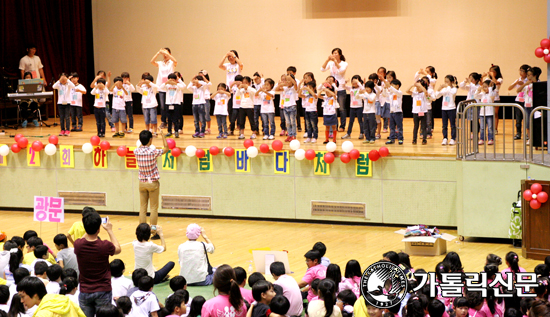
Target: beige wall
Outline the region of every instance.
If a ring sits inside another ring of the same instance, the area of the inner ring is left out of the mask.
[[[514,0],[490,1],[466,0],[458,1],[436,0],[386,1],[364,0],[299,0],[257,1],[235,0],[230,1],[212,0],[179,1],[173,0],[143,0],[127,1],[93,0],[95,67],[119,74],[123,71],[129,71],[135,83],[143,71],[158,73],[149,61],[160,47],[170,47],[179,64],[177,68],[187,81],[201,69],[208,69],[214,84],[225,81],[225,73],[217,67],[222,56],[230,49],[237,49],[245,66],[244,73],[251,76],[256,70],[277,80],[290,64],[297,67],[299,79],[305,71],[313,71],[318,81],[328,75],[320,72],[320,67],[333,48],[341,47],[349,63],[347,77],[357,74],[367,76],[382,65],[396,71],[404,86],[410,85],[415,72],[421,67],[433,65],[441,79],[447,74],[453,74],[461,80],[473,71],[486,72],[492,63],[500,65],[503,72],[505,87],[517,78],[519,66],[524,63],[540,67],[546,79],[546,65],[543,60],[535,57],[534,51],[546,34],[546,0]]]

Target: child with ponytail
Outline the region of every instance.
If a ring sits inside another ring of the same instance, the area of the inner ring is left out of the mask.
[[[458,88],[457,80],[455,76],[451,75],[447,75],[445,78],[445,84],[441,85],[436,94],[436,98],[443,97],[442,106],[442,126],[443,138],[442,145],[455,145],[456,137],[456,111],[455,98]],[[447,127],[449,122],[451,127],[451,139],[448,143],[448,131]]]
[[[245,317],[247,310],[242,297],[239,285],[236,280],[236,276],[233,269],[228,265],[224,264],[217,268],[214,274],[213,281],[214,288],[220,293],[215,297],[206,301],[203,306],[201,313],[201,317],[218,317],[218,312],[231,312],[231,315],[237,317]]]
[[[9,263],[5,268],[3,274],[4,274],[4,278],[10,285],[14,283],[14,274],[15,270],[21,267],[26,268],[30,272],[34,271],[29,265],[22,264],[23,260],[23,254],[21,250],[17,248],[17,244],[11,241],[7,241],[4,246],[4,250],[9,250],[10,254]]]
[[[319,300],[314,300],[309,303],[307,310],[308,316],[313,317],[341,317],[342,315],[340,309],[336,304],[336,284],[330,279],[325,279],[320,282],[318,289],[319,296]]]
[[[504,279],[507,279],[507,273],[511,271],[513,280],[517,280],[514,274],[526,272],[527,271],[523,268],[519,266],[519,258],[518,256],[515,252],[511,251],[509,252],[508,252],[505,258],[506,264],[508,267],[500,272],[502,274]]]

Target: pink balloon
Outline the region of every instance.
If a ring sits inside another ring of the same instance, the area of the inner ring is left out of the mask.
[[[528,189],[523,192],[523,198],[527,201],[531,201],[532,199],[533,192],[532,194],[531,190]]]
[[[550,47],[550,40],[547,38],[543,38],[545,39],[542,39],[540,43],[541,47],[541,48],[545,49],[549,49]]]
[[[167,144],[169,149],[173,149],[176,145],[176,143],[174,139],[170,138],[169,138],[167,139],[166,140]]]
[[[178,157],[180,156],[182,152],[180,148],[176,147],[171,150],[171,153],[173,157]]]
[[[536,49],[535,52],[536,57],[541,58],[544,56],[544,49],[541,47],[540,47]]]
[[[539,209],[541,207],[541,203],[539,201],[535,200],[531,200],[530,203],[529,202],[531,208],[537,210],[535,209]]]
[[[537,194],[537,199],[540,203],[544,203],[548,201],[548,194],[546,192],[542,191],[541,192]]]
[[[530,189],[533,194],[537,194],[542,191],[542,187],[540,183],[533,183],[530,188]]]

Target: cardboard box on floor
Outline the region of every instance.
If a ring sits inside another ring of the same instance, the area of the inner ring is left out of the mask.
[[[453,235],[447,234],[442,234],[440,238],[431,237],[427,236],[412,236],[401,239],[405,244],[405,253],[410,255],[433,256],[439,255],[446,254],[447,250],[447,241],[451,241],[457,238]],[[405,228],[394,232],[404,236],[406,232]]]

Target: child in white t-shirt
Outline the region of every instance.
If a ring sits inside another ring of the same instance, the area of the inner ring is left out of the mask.
[[[113,304],[115,304],[117,299],[122,296],[126,296],[130,288],[132,288],[133,284],[131,280],[123,276],[125,269],[125,265],[123,261],[119,259],[114,259],[116,260],[111,261],[110,265],[111,277],[112,295],[113,299]]]
[[[407,93],[411,94],[413,98],[413,102],[412,109],[414,124],[413,133],[413,139],[412,144],[417,144],[418,130],[420,125],[422,139],[422,145],[427,144],[427,129],[426,127],[427,123],[427,119],[426,115],[427,111],[427,102],[426,98],[428,94],[428,83],[422,79],[418,79],[407,91]]]
[[[183,102],[184,96],[184,92],[181,90],[178,91],[177,103],[180,105],[181,109],[176,126],[174,130],[178,129],[177,130],[180,134],[184,131],[182,131],[183,127],[183,108],[184,104]],[[185,87],[186,85],[180,72],[176,71],[175,70],[174,75],[175,73],[178,79],[178,83],[182,83]]]
[[[322,88],[318,91],[318,98],[323,99],[323,123],[326,127],[325,132],[325,140],[322,144],[327,144],[329,141],[330,128],[334,132],[332,133],[333,137],[332,138],[333,142],[336,142],[337,134],[337,127],[336,129],[338,123],[337,119],[336,108],[337,103],[336,100],[336,94],[332,85],[328,81],[323,84]]]
[[[60,285],[61,281],[61,276],[63,272],[63,270],[60,265],[56,264],[47,268],[46,272],[47,276],[50,281],[46,286],[46,290],[48,294],[59,294],[61,288]]]
[[[201,70],[198,74],[199,78],[206,83],[204,90],[205,90],[205,119],[206,125],[205,134],[210,134],[211,132],[210,127],[211,129],[211,119],[210,115],[211,107],[211,97],[210,88],[212,85],[207,71],[205,70]]]
[[[316,143],[318,136],[318,127],[317,98],[317,92],[314,81],[312,79],[302,86],[302,88],[299,92],[299,97],[302,98],[302,106],[305,112],[304,119],[307,137],[304,143]]]
[[[256,98],[260,99],[260,112],[262,123],[263,128],[264,140],[268,139],[273,141],[275,132],[275,123],[274,119],[275,115],[275,109],[274,102],[275,92],[273,89],[275,82],[271,78],[267,78],[264,82],[261,88],[256,93]]]
[[[78,83],[79,76],[76,72],[72,72],[69,78],[76,88],[71,88],[71,101],[70,114],[72,123],[72,127],[71,132],[81,132],[83,124],[82,107],[82,95],[86,94],[86,90],[83,85]]]
[[[251,77],[246,76],[242,78],[242,82],[239,86],[235,94],[236,99],[239,98],[241,100],[239,112],[239,119],[238,121],[240,133],[238,139],[245,139],[244,132],[246,120],[246,117],[248,117],[252,132],[251,139],[255,139],[256,137],[257,128],[254,122],[254,98],[256,91],[251,85],[252,81]]]
[[[133,103],[132,94],[135,90],[135,86],[130,82],[130,76],[128,72],[122,72],[121,76],[123,80],[123,88],[129,93],[126,95],[124,95],[125,107],[127,117],[127,123],[124,130],[125,133],[133,133]]]
[[[51,88],[58,90],[58,101],[57,101],[59,113],[61,130],[59,136],[70,136],[70,124],[71,90],[76,86],[68,79],[68,75],[66,73],[62,73],[59,79]]]
[[[259,125],[259,121],[261,117],[261,108],[262,100],[257,93],[256,93],[254,97],[254,123],[257,128],[258,132],[260,128]],[[255,72],[252,78],[252,87],[258,92],[263,86],[265,82],[263,76],[263,75],[258,72]],[[265,125],[264,121],[262,121],[262,132],[264,131]]]
[[[523,64],[519,69],[519,73],[520,77],[509,86],[508,90],[517,89],[527,81],[527,73],[530,67],[529,65]],[[520,109],[515,109],[516,127],[516,135],[514,136],[514,140],[521,139],[522,129],[521,130],[523,117]],[[515,101],[524,107],[525,100],[525,96],[523,90],[516,95]]]
[[[403,144],[403,122],[402,99],[403,94],[400,90],[401,82],[394,78],[385,90],[384,92],[390,105],[390,140],[385,143],[387,144],[391,144],[395,143],[395,139],[398,139],[398,144],[401,145]]]
[[[152,291],[154,284],[153,278],[149,276],[144,276],[140,278],[138,284],[139,290],[135,291],[130,297],[130,301],[132,302],[132,310],[128,316],[133,317],[149,317],[150,314],[153,317],[158,317],[157,313],[160,309],[158,301],[156,295]]]
[[[298,89],[297,83],[293,75],[287,75],[282,78],[275,91],[281,91],[281,100],[280,104],[284,115],[288,136],[285,140],[285,142],[289,142],[296,139],[297,133],[296,113],[297,111],[296,100],[298,97],[297,89]]]
[[[129,94],[124,87],[122,77],[116,77],[114,80],[114,84],[111,88],[111,93],[113,96],[112,122],[115,126],[115,133],[112,138],[122,138],[126,135],[120,129],[119,121],[125,125],[126,125],[127,121],[125,100],[124,97]]]
[[[529,136],[529,131],[530,117],[534,106],[533,103],[533,83],[538,82],[541,71],[539,67],[528,68],[527,77],[523,84],[519,85],[517,92],[523,94],[524,98],[525,113],[525,117],[526,135]],[[529,144],[529,139],[526,144]],[[496,106],[495,109],[496,112]]]
[[[238,54],[236,50],[232,50],[227,53],[223,57],[218,67],[226,72],[226,84],[228,87],[229,91],[232,91],[235,81],[241,81],[242,77],[240,74],[244,66],[240,60]],[[240,107],[240,102],[236,105],[234,98],[229,100],[228,109],[229,114],[230,112],[230,135],[234,135],[235,124],[238,114],[238,110]],[[224,63],[227,58],[228,63]]]
[[[158,91],[158,86],[154,82],[154,78],[147,72],[142,78],[138,84],[136,88],[139,93],[142,94],[142,108],[144,116],[146,129],[152,132],[155,137],[157,134],[157,108],[158,104],[155,96]]]
[[[215,101],[214,114],[216,117],[218,128],[219,136],[218,134],[217,139],[226,139],[228,134],[227,128],[228,104],[232,94],[228,92],[227,85],[221,82],[217,87],[217,91],[211,95],[211,99]]]
[[[182,81],[178,82],[177,76],[174,72],[168,75],[168,82],[161,84],[159,88],[166,93],[165,105],[168,119],[168,132],[165,137],[172,137],[172,126],[174,126],[175,137],[179,139],[179,133],[177,127],[180,115],[181,110],[181,103],[178,103],[179,99],[179,95],[185,87],[184,83]]]
[[[203,76],[195,76],[192,80],[187,87],[187,89],[192,91],[193,93],[192,109],[194,118],[195,132],[192,136],[194,138],[204,138],[206,126],[206,120],[205,116],[206,106],[206,102],[205,97],[207,84],[202,80]]]
[[[436,94],[436,98],[443,97],[442,104],[442,110],[443,138],[442,145],[447,145],[448,141],[448,128],[447,128],[449,121],[451,126],[451,139],[448,145],[454,145],[456,140],[456,111],[455,98],[458,88],[456,76],[450,75],[445,76],[445,84],[440,86]]]
[[[376,117],[376,87],[374,82],[369,80],[365,84],[365,88],[356,95],[356,99],[363,99],[363,132],[365,140],[364,139],[363,143],[375,143],[377,130],[379,127]]]
[[[105,81],[105,87],[109,87],[111,83],[111,73],[110,71],[106,73],[105,71],[101,70],[97,72],[97,75],[94,80],[91,84],[90,86],[92,89],[95,88],[99,79],[104,79]],[[107,122],[111,128],[111,131],[114,132],[114,125],[111,121],[111,115],[109,103],[108,99],[105,104]]]
[[[480,110],[479,117],[480,115],[480,138],[477,145],[483,145],[485,138],[485,127],[487,127],[487,134],[488,132],[487,141],[488,139],[487,145],[494,145],[493,132],[494,108],[493,106],[483,106]],[[476,91],[475,98],[480,100],[480,103],[493,103],[495,96],[499,88],[491,90],[489,88],[491,84],[491,80],[486,80]]]
[[[354,123],[354,120],[356,117],[360,127],[360,132],[359,139],[364,139],[363,130],[363,101],[355,97],[360,93],[363,88],[363,81],[359,75],[354,75],[351,80],[351,86],[346,85],[345,88],[349,91],[350,95],[350,112],[348,129],[346,134],[341,139],[347,139],[351,138],[352,131]]]
[[[106,108],[106,103],[108,100],[109,91],[106,87],[106,83],[105,79],[101,78],[97,80],[97,85],[92,89],[91,94],[95,96],[94,107],[94,113],[96,121],[97,131],[97,135],[100,137],[105,137],[105,130]]]

